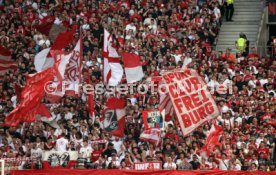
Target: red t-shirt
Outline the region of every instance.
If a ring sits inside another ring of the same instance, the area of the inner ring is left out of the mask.
[[[260,59],[260,55],[258,54],[250,54],[249,53],[248,58],[258,57],[258,59]]]
[[[179,140],[179,136],[175,134],[171,133],[166,133],[165,138],[168,138],[174,140],[176,142],[180,141]]]
[[[98,160],[101,155],[103,151],[101,150],[96,150],[91,153],[91,158],[92,162],[94,162]]]
[[[262,153],[264,153],[264,158],[268,158],[269,150],[268,148],[259,148],[257,151],[259,155]]]

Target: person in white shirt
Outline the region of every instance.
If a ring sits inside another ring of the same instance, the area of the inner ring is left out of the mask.
[[[114,141],[112,141],[112,143],[114,146],[114,148],[117,152],[118,153],[122,152],[121,151],[121,149],[123,142],[117,137],[116,136]]]
[[[256,139],[256,143],[259,148],[259,146],[262,141],[264,141],[264,133],[260,132],[260,134],[258,138]]]
[[[262,78],[260,79],[259,80],[260,84],[263,88],[264,84],[268,83],[268,79]]]
[[[245,60],[245,59],[241,52],[238,52],[237,61],[239,63],[240,63]]]
[[[222,156],[220,160],[219,158],[219,169],[222,170],[228,170],[229,168],[229,160],[225,158],[228,156],[224,153],[222,153]]]
[[[83,145],[80,149],[79,152],[79,156],[82,158],[89,158],[90,157],[93,150],[89,144],[88,146],[88,141],[86,140],[83,141]]]
[[[213,93],[215,93],[215,89],[219,86],[219,84],[215,75],[214,75],[210,78],[212,79],[208,82],[207,86],[211,89],[209,90]]]
[[[164,169],[167,170],[176,170],[176,164],[172,161],[172,157],[168,156],[167,158],[167,162],[164,163]]]
[[[61,123],[60,122],[58,126],[60,126],[55,130],[54,135],[56,137],[60,136],[62,133],[68,134],[67,133],[67,131]]]
[[[228,128],[226,129],[230,129],[233,128],[234,124],[234,117],[231,116],[231,110],[228,110],[226,113],[225,110],[222,114],[222,116],[220,116],[216,119],[223,125],[221,126]]]
[[[213,11],[216,18],[216,20],[218,23],[221,17],[221,12],[219,8],[218,7],[218,3],[214,3],[214,10]]]
[[[106,161],[106,165],[108,168],[109,169],[118,169],[120,167],[120,163],[116,153],[112,153],[111,156],[113,157],[108,157],[108,160]]]
[[[250,58],[248,61],[248,65],[247,69],[249,69],[251,73],[256,74],[258,74],[258,70],[256,68],[253,64],[253,59]]]
[[[62,21],[61,17],[56,17],[54,21],[54,24],[58,25],[62,24],[63,21]]]
[[[149,17],[145,19],[143,23],[145,24],[143,25],[152,25],[151,21],[153,20],[155,26],[156,25],[157,27],[157,23],[155,19],[151,17],[151,14]]]
[[[177,163],[178,170],[192,170],[192,166],[188,161],[188,157],[185,157],[184,153],[181,153],[180,156],[180,158],[176,160],[176,165]]]
[[[252,88],[256,88],[256,84],[258,80],[256,79],[256,75],[253,74],[252,77],[252,81],[251,79],[248,83],[248,86]]]
[[[230,168],[231,166],[230,170],[239,171],[241,170],[241,166],[238,161],[234,160],[232,162],[231,160],[231,164]]]
[[[68,110],[70,109],[66,107],[65,110],[64,115],[65,113],[64,119],[67,120],[71,120],[73,118],[73,114]]]
[[[132,21],[130,24],[126,25],[126,30],[128,33],[128,30],[132,30],[134,34],[135,32],[136,34],[136,27]]]
[[[67,141],[69,140],[65,138],[65,134],[63,132],[61,135],[61,138],[57,139],[56,142],[56,149],[57,151],[61,151],[62,152],[67,150],[69,141]]]
[[[50,121],[54,120],[59,121],[61,118],[59,111],[58,112],[57,108],[54,108],[52,113],[51,114],[51,118],[48,120]]]
[[[43,156],[42,155],[43,152],[41,148],[37,147],[37,144],[35,143],[33,143],[33,148],[31,150],[31,158],[34,159],[39,159]]]

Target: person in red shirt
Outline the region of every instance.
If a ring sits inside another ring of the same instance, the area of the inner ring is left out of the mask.
[[[251,138],[251,139],[248,145],[248,149],[251,150],[249,149],[253,150],[257,150],[257,144],[255,143],[255,139]]]
[[[254,46],[251,50],[251,52],[248,56],[248,58],[253,58],[257,57],[259,61],[260,58],[260,56],[261,55],[257,54],[257,51],[255,47]]]
[[[265,147],[264,142],[261,142],[259,148],[258,147],[257,151],[260,156],[262,152],[264,157],[266,159],[270,158],[269,157],[269,148],[267,147]]]
[[[170,139],[175,141],[176,142],[180,141],[179,140],[179,136],[176,134],[174,129],[172,125],[170,123],[168,126],[168,130],[165,136],[166,139]]]
[[[230,68],[233,69],[234,69],[235,65],[237,61],[234,56],[231,52],[231,49],[228,48],[226,51],[226,53],[222,55],[222,60],[224,60],[228,62]]]
[[[96,162],[99,158],[101,155],[103,151],[104,150],[100,150],[98,144],[94,144],[93,146],[93,150],[91,154],[91,160],[92,162]]]
[[[130,155],[128,154],[125,155],[125,159],[126,167],[130,168],[128,169],[133,169],[133,163],[131,159],[130,160]]]

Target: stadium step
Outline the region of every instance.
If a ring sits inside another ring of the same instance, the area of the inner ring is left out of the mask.
[[[234,4],[234,9],[233,22],[228,22],[224,20],[221,27],[218,38],[216,47],[218,51],[222,51],[225,52],[226,48],[230,48],[232,49],[232,53],[236,52],[235,43],[235,42],[238,38],[241,32],[245,34],[250,42],[250,47],[255,46],[259,29],[259,26],[260,22],[263,12],[264,7],[262,2],[259,0],[236,0]]]

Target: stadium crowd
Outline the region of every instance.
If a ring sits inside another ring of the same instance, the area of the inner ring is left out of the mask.
[[[140,162],[161,161],[164,169],[171,170],[175,169],[184,170],[216,170],[275,171],[276,151],[275,125],[276,95],[275,89],[276,61],[273,55],[261,58],[256,52],[256,48],[250,48],[249,53],[238,53],[234,56],[230,50],[224,51],[216,51],[214,47],[222,20],[225,5],[219,0],[196,1],[192,0],[131,0],[127,1],[85,0],[0,0],[0,30],[0,45],[12,51],[12,59],[16,60],[19,69],[8,72],[0,79],[0,117],[1,121],[0,138],[0,157],[28,157],[40,159],[44,151],[53,150],[79,150],[79,164],[83,163],[86,168],[105,169],[133,169],[133,162]],[[146,109],[158,109],[159,95],[148,93],[144,96],[137,94],[130,94],[121,98],[130,99],[127,104],[127,112],[124,138],[115,137],[102,129],[101,118],[107,95],[103,94],[95,96],[95,103],[96,117],[92,120],[86,110],[86,97],[83,93],[80,98],[68,96],[63,97],[60,103],[53,104],[45,101],[50,110],[52,117],[58,124],[58,129],[39,120],[33,123],[22,123],[16,127],[4,127],[4,119],[17,104],[15,88],[15,83],[24,87],[25,79],[23,75],[35,73],[34,58],[37,53],[43,49],[51,46],[52,42],[47,36],[38,32],[35,27],[45,16],[55,16],[55,23],[69,29],[75,23],[81,28],[76,32],[74,42],[65,49],[72,50],[80,35],[80,29],[83,33],[83,82],[90,76],[93,84],[102,83],[102,60],[103,32],[105,27],[116,38],[115,44],[119,51],[123,50],[135,50],[139,52],[145,76],[141,83],[149,77],[159,76],[161,71],[178,69],[184,65],[197,70],[206,81],[210,88],[216,88],[224,84],[232,87],[231,91],[214,92],[213,96],[222,112],[216,120],[207,123],[199,128],[187,137],[183,137],[175,115],[165,119],[168,123],[162,135],[162,142],[157,145],[141,141],[139,137],[143,129],[143,121],[140,113]],[[203,155],[201,149],[205,142],[211,126],[215,121],[225,129],[219,138],[221,146],[215,146],[210,155]]]

